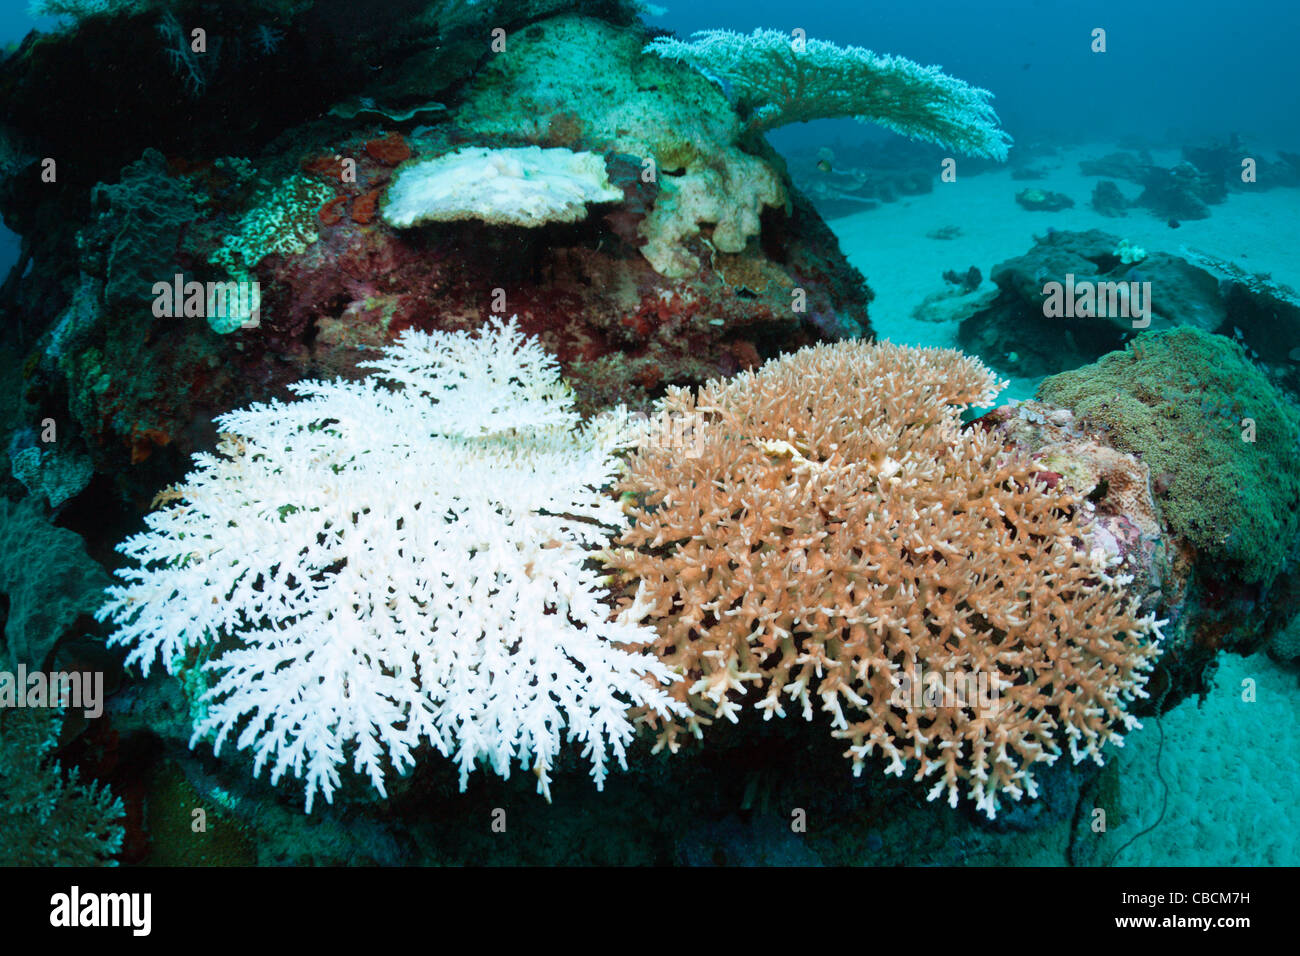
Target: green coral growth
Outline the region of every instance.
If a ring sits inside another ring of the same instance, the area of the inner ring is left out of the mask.
[[[317,214],[322,205],[334,197],[333,189],[300,175],[294,175],[271,190],[241,217],[234,233],[226,237],[222,246],[209,258],[211,263],[225,270],[233,281],[249,285],[255,280],[252,271],[262,259],[269,255],[291,256],[300,254],[320,238],[316,228]],[[249,317],[233,308],[218,308],[210,301],[208,311],[209,323],[217,333],[226,333],[241,327]]]
[[[302,175],[294,175],[271,190],[240,219],[236,232],[226,238],[221,249],[212,256],[213,264],[225,266],[232,274],[251,270],[266,256],[274,254],[289,256],[300,254],[319,238],[316,228],[316,213],[322,205],[334,197],[333,190]]]
[[[1169,526],[1210,560],[1223,562],[1246,583],[1266,583],[1274,577],[1295,545],[1300,520],[1300,413],[1249,360],[1241,347],[1229,339],[1189,327],[1141,335],[1122,351],[1110,353],[1092,365],[1047,378],[1037,396],[1105,425],[1116,448],[1139,454],[1148,465]]]
[[[80,783],[76,769],[66,773],[52,756],[56,747],[62,720],[59,709],[23,709],[0,710],[0,834],[0,866],[71,866],[114,865],[113,856],[122,848],[124,806],[104,785]]]

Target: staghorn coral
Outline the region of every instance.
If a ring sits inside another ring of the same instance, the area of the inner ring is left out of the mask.
[[[677,749],[683,729],[699,735],[716,715],[735,721],[751,688],[766,719],[793,704],[810,720],[816,704],[827,713],[857,772],[877,752],[895,776],[915,761],[917,781],[933,778],[928,798],[945,795],[955,807],[961,785],[985,814],[995,816],[1001,796],[1037,795],[1033,764],[1054,762],[1065,745],[1076,762],[1122,740],[1120,731],[1137,725],[1125,704],[1141,696],[1160,636],[1156,621],[1143,616],[1091,536],[1083,497],[1035,479],[1036,464],[981,429],[960,430],[960,411],[993,400],[998,384],[978,361],[951,350],[917,349],[853,341],[801,350],[727,382],[711,382],[696,395],[673,389],[662,403],[659,419],[642,433],[620,486],[635,522],[605,557],[636,597],[625,601],[624,620],[649,620],[659,632],[652,651],[686,680],[671,691],[696,712],[684,722],[645,719],[659,731],[659,748]],[[893,694],[947,673],[988,680],[996,702],[978,708],[970,698],[932,708]]]
[[[785,124],[822,118],[849,117],[877,124],[911,138],[936,143],[973,155],[1005,160],[1011,138],[997,126],[998,118],[988,102],[992,94],[944,74],[938,66],[924,67],[903,57],[878,55],[866,49],[795,37],[775,30],[756,30],[749,36],[725,30],[697,31],[690,42],[661,36],[646,46],[646,52],[689,63],[719,81],[734,99],[750,130],[761,133]]]

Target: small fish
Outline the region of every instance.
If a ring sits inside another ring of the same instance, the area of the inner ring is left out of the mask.
[[[1179,228],[1181,224],[1177,219],[1171,218],[1167,221],[1168,227],[1175,229]]]
[[[708,80],[720,88],[730,102],[732,99],[732,85],[727,77],[717,74],[703,67],[697,67],[700,73]]]
[[[832,171],[832,165],[830,161],[824,158],[817,162],[817,168],[824,173],[828,173]]]

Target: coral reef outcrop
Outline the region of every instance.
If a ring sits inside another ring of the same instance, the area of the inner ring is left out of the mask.
[[[97,471],[112,474],[120,495],[142,507],[156,487],[178,478],[187,455],[214,444],[211,420],[231,408],[287,393],[288,384],[306,377],[353,376],[366,348],[389,345],[404,329],[459,331],[477,328],[491,312],[513,314],[557,356],[584,412],[622,401],[644,406],[671,384],[697,383],[757,364],[785,348],[871,332],[866,310],[871,294],[811,205],[790,185],[779,159],[758,137],[742,141],[740,119],[721,91],[689,66],[641,52],[650,36],[622,4],[536,3],[501,15],[507,34],[501,51],[487,51],[473,29],[501,11],[486,2],[438,23],[432,3],[423,23],[430,33],[415,43],[407,23],[370,53],[392,64],[381,79],[348,75],[353,87],[321,86],[322,101],[241,103],[222,65],[203,97],[213,114],[241,117],[220,140],[205,140],[197,120],[176,131],[161,118],[137,130],[130,101],[112,107],[133,117],[112,135],[112,146],[47,190],[12,190],[0,203],[42,267],[13,281],[0,308],[19,315],[35,341],[24,387],[39,414],[72,423]],[[562,150],[589,154],[604,165],[608,182],[585,218],[532,229],[467,219],[396,229],[383,220],[384,197],[415,168],[467,150]],[[73,41],[54,35],[2,67],[17,98],[35,70],[57,91],[73,83],[77,65],[54,56]],[[210,289],[160,318],[157,287],[178,277]],[[77,41],[91,47],[107,36],[126,38],[132,20],[93,18],[79,25]],[[219,311],[211,288],[250,288],[258,313]],[[275,69],[309,56],[286,39]],[[380,41],[372,24],[357,35],[357,50]],[[18,108],[18,134],[39,124]],[[34,231],[44,216],[58,227]],[[163,79],[138,86],[147,96]],[[116,159],[133,139],[129,161]]]

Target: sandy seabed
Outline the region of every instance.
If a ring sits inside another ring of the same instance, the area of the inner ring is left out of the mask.
[[[936,182],[934,191],[829,221],[849,261],[863,273],[876,296],[869,309],[877,337],[904,345],[956,347],[957,323],[927,321],[912,314],[928,295],[952,288],[941,276],[947,269],[963,273],[972,265],[980,269],[988,289],[990,270],[999,263],[1027,252],[1049,227],[1060,231],[1101,229],[1151,252],[1162,251],[1177,255],[1188,249],[1231,260],[1246,271],[1270,273],[1274,280],[1300,290],[1300,188],[1230,189],[1226,202],[1211,207],[1208,219],[1184,221],[1175,229],[1143,208],[1130,209],[1125,217],[1106,217],[1089,205],[1093,187],[1105,177],[1081,175],[1078,161],[1097,158],[1121,148],[1113,143],[1067,148],[1054,157],[1037,158],[1031,165],[1049,172],[1044,180],[1013,181],[1008,167],[963,178],[959,158],[955,183]],[[1026,210],[1015,201],[1015,194],[1028,187],[1061,192],[1075,201],[1074,208],[1052,213]],[[1039,379],[1014,379],[1003,398],[1030,398]],[[1172,166],[1181,159],[1177,150],[1152,150],[1153,159],[1159,165]],[[926,234],[951,226],[961,228],[955,239],[932,239]],[[1115,181],[1126,198],[1135,199],[1142,189],[1131,182]]]

